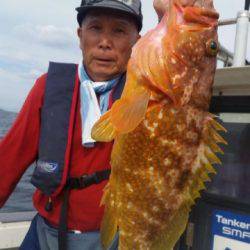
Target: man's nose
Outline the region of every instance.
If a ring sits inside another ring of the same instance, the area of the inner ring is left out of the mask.
[[[105,33],[101,35],[99,43],[99,48],[102,49],[107,50],[112,48],[112,38],[110,34]]]

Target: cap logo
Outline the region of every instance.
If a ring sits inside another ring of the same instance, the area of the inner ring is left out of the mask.
[[[82,4],[84,5],[85,4],[90,5],[100,2],[104,1],[102,0],[85,0],[85,2],[84,0]]]
[[[123,3],[124,4],[131,6],[133,2],[133,0],[116,0]]]
[[[89,5],[96,3],[104,1],[102,0],[84,0],[82,1],[82,5],[85,4],[91,4]],[[134,0],[116,0],[123,3],[124,4],[128,5],[132,5],[133,1]]]
[[[115,1],[120,2],[128,6],[133,8],[134,10],[135,6],[136,8],[138,4],[136,0],[117,0]],[[105,0],[82,0],[82,2],[81,6],[86,5],[93,5],[100,2],[105,2]],[[134,7],[132,6],[135,5]]]

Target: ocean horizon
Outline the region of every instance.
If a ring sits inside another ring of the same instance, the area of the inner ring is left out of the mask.
[[[5,204],[0,210],[0,213],[10,212],[14,212],[33,211],[34,209],[33,205],[32,204],[32,195],[35,189],[30,182],[30,179],[34,170],[34,164],[31,164],[26,171],[17,185],[15,189]],[[0,109],[0,141],[7,133],[11,127],[15,120],[17,116],[17,113],[13,112],[11,112]]]

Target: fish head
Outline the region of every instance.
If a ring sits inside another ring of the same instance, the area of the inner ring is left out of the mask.
[[[190,103],[197,105],[202,108],[208,108],[209,102],[211,97],[213,80],[216,67],[216,57],[218,50],[218,41],[217,30],[219,14],[215,11],[211,0],[169,0],[169,9],[167,25],[167,34],[162,40],[162,44],[164,51],[166,66],[174,95],[174,102],[178,105],[183,105]]]

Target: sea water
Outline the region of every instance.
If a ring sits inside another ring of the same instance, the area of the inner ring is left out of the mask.
[[[0,209],[0,213],[7,212],[12,212],[29,211],[34,210],[32,203],[32,195],[35,189],[31,184],[30,181],[31,176],[34,170],[34,165],[31,165],[24,174],[15,189],[4,206]],[[15,120],[17,114],[12,112],[8,112],[0,109],[0,141],[8,131]],[[3,180],[1,179],[1,181],[5,181]]]

